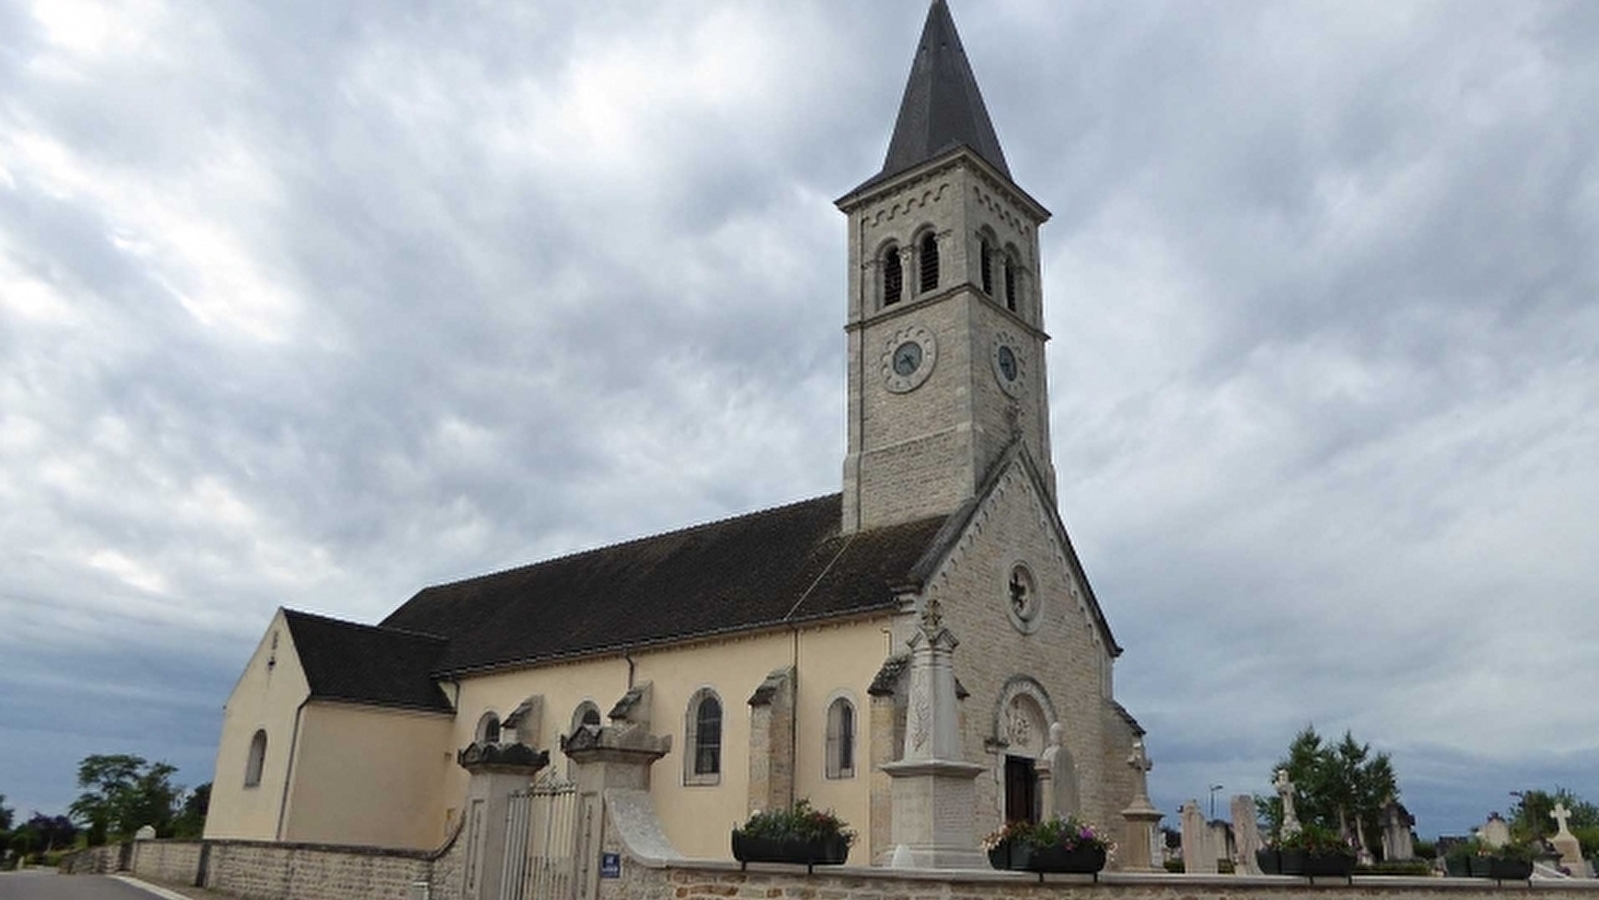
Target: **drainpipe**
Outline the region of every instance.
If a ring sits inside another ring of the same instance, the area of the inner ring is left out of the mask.
[[[798,749],[799,736],[798,723],[799,697],[799,629],[791,623],[791,666],[794,673],[793,700],[790,704],[790,778],[788,794],[788,807],[792,808],[796,801],[799,772]]]
[[[281,842],[284,838],[284,833],[286,808],[292,783],[292,777],[298,738],[300,732],[302,713],[311,698],[309,692],[296,708],[284,784],[280,801],[280,805],[275,833],[275,839]]]

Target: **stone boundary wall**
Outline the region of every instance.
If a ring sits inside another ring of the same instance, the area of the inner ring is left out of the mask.
[[[124,871],[141,878],[206,888],[248,900],[414,900],[414,883],[428,883],[431,900],[453,900],[460,889],[461,853],[458,830],[438,852],[334,845],[227,840],[149,840],[87,849],[63,858],[59,870],[69,874],[99,874]]]
[[[134,842],[131,869],[148,877],[171,882],[194,884],[199,867],[203,845],[200,841],[167,841],[145,840]]]
[[[754,865],[742,872],[736,864],[700,863],[662,865],[624,857],[622,877],[601,881],[600,900],[1281,900],[1285,898],[1314,898],[1318,900],[1500,900],[1508,894],[1528,893],[1542,900],[1599,900],[1599,880],[1540,880],[1500,884],[1484,879],[1357,876],[1348,884],[1338,880],[1269,876],[1218,876],[1103,874],[1097,884],[1082,876],[1048,876],[1041,884],[1035,875],[1014,873],[900,871],[884,869],[819,867],[811,877],[798,867]]]

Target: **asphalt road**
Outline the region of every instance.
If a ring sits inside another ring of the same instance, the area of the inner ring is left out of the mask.
[[[159,900],[159,895],[110,877],[85,875],[65,876],[47,870],[0,873],[0,900]]]

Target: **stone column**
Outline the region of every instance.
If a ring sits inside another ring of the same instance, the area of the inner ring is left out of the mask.
[[[495,900],[501,896],[507,854],[525,852],[525,848],[516,845],[516,836],[511,834],[508,820],[513,792],[530,789],[534,775],[548,764],[549,754],[518,743],[474,743],[458,753],[457,762],[469,772],[466,808],[466,857],[464,861],[461,897],[465,900]]]
[[[962,761],[958,711],[952,655],[959,642],[942,624],[938,600],[929,598],[919,627],[908,642],[911,649],[909,705],[902,758],[881,768],[892,780],[892,859],[914,868],[988,868],[986,856],[979,850],[974,832],[976,794],[974,780],[986,767]]]
[[[575,826],[579,830],[575,840],[577,896],[580,900],[593,900],[599,896],[599,857],[606,840],[604,806],[606,791],[617,790],[649,792],[651,765],[670,750],[670,737],[650,734],[641,723],[595,727],[579,728],[568,738],[562,738],[561,749],[574,762],[576,770],[577,812]]]
[[[1129,806],[1121,812],[1126,825],[1120,867],[1123,871],[1144,872],[1161,870],[1158,823],[1164,815],[1152,805],[1147,790],[1147,774],[1153,765],[1147,756],[1142,739],[1134,739],[1132,751],[1126,762],[1133,771],[1134,796]]]

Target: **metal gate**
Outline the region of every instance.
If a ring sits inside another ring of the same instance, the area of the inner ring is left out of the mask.
[[[552,772],[542,777],[529,789],[512,792],[507,811],[505,868],[502,879],[502,900],[573,900],[576,888],[576,784]]]

